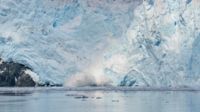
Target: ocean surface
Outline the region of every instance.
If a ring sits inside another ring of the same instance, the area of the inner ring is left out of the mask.
[[[171,90],[165,90],[167,91],[159,90],[152,90],[154,91],[146,90],[147,91],[140,90],[116,89],[95,89],[91,88],[83,89],[75,89],[53,88],[0,88],[0,112],[200,112],[200,91],[182,90],[177,91]]]

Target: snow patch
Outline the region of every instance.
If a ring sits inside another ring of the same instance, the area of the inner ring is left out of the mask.
[[[33,81],[37,83],[38,81],[39,83],[39,75],[32,71],[27,69],[26,71],[25,69],[25,73],[29,75],[30,75],[30,76],[33,80]]]

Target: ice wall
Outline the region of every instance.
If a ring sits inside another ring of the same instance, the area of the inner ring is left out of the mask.
[[[0,0],[0,54],[3,59],[8,61],[11,60],[24,64],[32,68],[35,73],[39,74],[40,82],[50,82],[53,84],[62,84],[64,83],[68,86],[105,85],[138,86],[161,86],[165,87],[178,86],[195,86],[199,84],[199,56],[199,41],[200,37],[199,32],[200,2],[196,0],[109,0]]]
[[[131,68],[128,76],[135,79],[137,82],[138,78],[141,79],[144,85],[164,87],[189,86],[199,86],[199,73],[200,75],[199,66],[199,20],[200,20],[199,16],[200,12],[199,10],[200,2],[197,0],[157,0],[153,1],[145,2],[135,10],[134,17],[131,26],[127,31],[127,35],[128,41],[130,46],[127,48],[129,55],[130,64],[129,64]]]

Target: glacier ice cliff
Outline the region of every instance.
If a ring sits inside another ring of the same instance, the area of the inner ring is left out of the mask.
[[[65,84],[68,86],[104,86],[108,85],[121,86],[141,86],[164,87],[189,86],[198,86],[200,83],[200,53],[200,28],[199,30],[200,22],[200,2],[197,0],[110,0],[0,0],[0,57],[7,61],[14,61],[25,65],[31,68],[33,72],[39,75],[39,83],[49,82],[52,84]]]

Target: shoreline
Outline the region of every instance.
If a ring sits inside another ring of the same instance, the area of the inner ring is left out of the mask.
[[[171,88],[155,87],[140,87],[135,88],[127,87],[77,87],[73,88],[63,87],[0,87],[0,95],[4,93],[18,93],[27,94],[36,92],[40,92],[63,91],[89,91],[102,91],[119,92],[123,92],[140,91],[156,91],[160,92],[165,91],[195,91],[199,92],[200,90],[200,88],[186,88],[182,87],[176,88]]]

